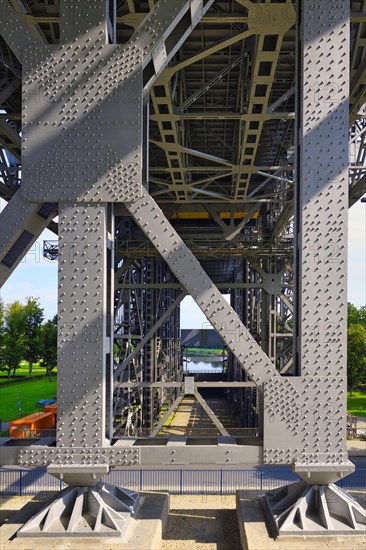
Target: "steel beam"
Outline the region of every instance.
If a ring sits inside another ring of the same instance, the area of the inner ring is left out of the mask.
[[[149,66],[153,67],[153,74],[145,78],[145,89],[151,86],[160,71],[164,69],[176,50],[211,4],[213,0],[192,4],[187,0],[162,0],[158,8],[148,17],[146,22],[135,34],[130,41],[129,48],[142,48],[144,54],[143,67],[149,74]],[[48,109],[50,105],[46,96],[53,86],[53,77],[47,82],[42,78],[37,89],[37,78],[32,78],[33,73],[46,57],[51,60],[52,67],[55,60],[50,53],[50,49],[44,45],[38,34],[30,31],[22,20],[22,15],[16,13],[7,1],[1,1],[1,7],[2,35],[19,59],[27,61],[27,70],[23,76],[28,79],[27,98],[34,108],[33,115],[39,111],[39,107],[43,103],[37,100],[43,99],[49,117]],[[63,194],[58,193],[53,181],[56,171],[58,179],[63,175],[65,186],[70,185],[70,173],[65,174],[65,164],[69,167],[74,162],[72,158],[60,159],[58,170],[53,156],[49,159],[44,149],[39,153],[39,144],[43,139],[43,135],[37,136],[31,121],[27,120],[28,126],[24,125],[24,139],[28,138],[27,153],[31,164],[24,162],[24,169],[27,173],[25,191],[28,199],[35,201],[35,194],[46,198],[48,189],[51,194],[56,190],[56,195],[47,197],[51,201],[63,200]],[[77,39],[73,47],[78,50],[83,39],[83,33],[92,29],[93,40],[102,45],[107,39],[103,33],[105,14],[104,7],[93,5],[86,15],[83,6],[79,3],[64,1],[63,6],[61,31],[62,39],[67,41],[76,35]],[[185,28],[178,31],[179,39],[169,49],[165,42],[176,28],[183,14],[190,10],[190,16]],[[50,144],[55,140],[55,126],[51,131],[46,120],[37,120],[37,128],[47,132]],[[70,108],[72,103],[74,110],[76,97],[72,88],[68,86],[65,91],[70,97],[70,104],[65,102],[66,111]],[[69,118],[62,115],[60,123],[64,131],[62,138],[63,142],[70,123]],[[84,174],[76,179],[90,186],[91,179]],[[156,41],[149,40],[151,27],[156,27]],[[17,263],[21,260],[27,249],[20,249]],[[88,99],[82,92],[78,97],[80,103]],[[12,130],[5,121],[1,121],[8,133]],[[20,157],[20,150],[12,148],[12,153]],[[94,25],[95,21],[96,9],[98,10],[98,25]],[[31,179],[38,191],[32,193]],[[93,200],[93,193],[88,192],[86,199]],[[20,138],[16,135],[16,139],[20,147]],[[27,128],[34,133],[28,136]],[[61,47],[59,53],[62,58],[63,47]],[[74,63],[71,59],[70,66],[74,69]],[[25,114],[31,112],[30,105]],[[88,162],[85,157],[84,170]],[[73,187],[78,188],[74,179]],[[86,108],[84,103],[80,113]],[[34,155],[38,151],[39,160]],[[80,165],[79,160],[73,168]],[[80,195],[72,199],[81,199]],[[65,146],[60,144],[61,151]],[[8,241],[2,244],[7,247]],[[108,152],[104,158],[108,159]],[[116,161],[115,157],[112,164]]]
[[[276,69],[280,56],[281,48],[285,33],[296,23],[296,17],[292,4],[278,5],[277,7],[282,16],[273,18],[268,10],[276,10],[275,6],[271,4],[261,4],[260,8],[251,2],[245,2],[249,12],[249,16],[252,20],[248,27],[259,34],[258,43],[252,74],[252,82],[248,104],[248,113],[253,114],[258,113],[266,113],[269,105],[270,96],[275,76]],[[243,131],[244,135],[240,137],[240,149],[237,163],[241,166],[254,164],[262,133],[264,122],[262,118],[257,125],[245,125]],[[250,175],[240,174],[234,179],[233,194],[236,198],[242,199],[246,196],[250,182]],[[267,75],[261,75],[261,64],[268,63],[271,69]]]
[[[190,295],[193,297],[205,315],[222,337],[255,383],[260,384],[271,376],[276,376],[276,370],[232,309],[223,297],[217,288],[203,270],[198,261],[167,220],[162,212],[153,199],[144,192],[141,199],[132,204],[126,204],[126,207],[142,230],[151,241]]]
[[[263,452],[260,438],[256,438],[252,445],[237,444],[234,437],[226,438],[215,436],[209,437],[205,436],[201,445],[186,445],[188,438],[182,437],[178,443],[176,436],[172,442],[166,437],[159,438],[158,444],[153,446],[151,438],[128,438],[118,441],[112,448],[94,448],[93,458],[97,456],[96,463],[100,466],[108,461],[111,469],[124,467],[135,469],[142,466],[152,466],[163,469],[180,465],[184,467],[191,465],[208,466],[235,466],[249,464],[261,464]],[[75,455],[75,460],[79,458],[78,453],[82,453],[81,464],[84,470],[90,469],[90,458],[83,448],[71,448],[58,449],[39,446],[6,449],[8,465],[15,455],[20,455],[20,465],[27,465],[32,462],[34,468],[47,466],[51,459],[56,466],[60,466]],[[202,437],[194,437],[198,444]],[[163,440],[167,444],[160,444]]]
[[[163,314],[154,324],[135,348],[123,362],[122,364],[117,367],[114,372],[114,378],[116,379],[123,371],[134,358],[149,341],[158,329],[160,327],[166,322],[174,311],[179,305],[183,299],[186,295],[186,291],[182,291],[179,295],[174,301],[166,310]],[[147,287],[151,289],[151,285]],[[114,384],[118,385],[118,381]]]
[[[57,205],[50,205],[46,208],[40,204],[27,202],[23,200],[20,189],[18,190],[5,207],[0,216],[1,227],[0,238],[0,285],[2,286],[43,231],[57,214]]]
[[[0,106],[4,105],[4,104],[9,97],[18,89],[21,83],[19,78],[18,77],[14,77],[14,78],[9,81],[8,81],[1,87],[0,92]]]
[[[303,0],[302,5],[302,36],[299,62],[302,70],[302,79],[298,82],[300,143],[297,163],[296,228],[295,237],[299,255],[298,259],[295,333],[294,338],[298,343],[295,368],[301,375],[292,379],[292,392],[283,391],[286,378],[268,380],[265,389],[264,460],[273,463],[293,457],[296,471],[303,475],[307,470],[309,483],[328,483],[337,480],[334,470],[338,467],[340,476],[353,471],[346,452],[346,329],[347,308],[346,289],[347,252],[346,231],[348,216],[348,149],[349,107],[348,103],[349,83],[349,4],[338,0],[327,4],[319,0]],[[334,43],[332,56],[327,55],[326,46]],[[274,407],[279,412],[274,415]]]
[[[157,425],[156,425],[151,433],[150,437],[153,437],[157,436],[160,431],[163,427],[167,420],[169,419],[170,415],[174,412],[181,402],[184,396],[184,394],[180,394],[174,401]]]
[[[145,284],[121,283],[116,284],[116,289],[126,289],[126,290],[150,288],[155,289],[173,289],[178,290],[182,288],[182,283],[153,283]],[[227,282],[225,283],[215,283],[217,288],[221,289],[232,288],[262,288],[263,285],[260,283],[235,283]]]
[[[184,388],[184,382],[121,382],[118,387],[129,388],[174,388],[179,389]],[[255,383],[251,382],[227,381],[212,382],[208,381],[204,381],[202,382],[195,382],[194,385],[195,388],[234,388],[257,387]]]
[[[215,426],[217,427],[222,436],[226,437],[230,437],[230,435],[225,428],[221,422],[203,398],[198,391],[194,391],[194,396]]]
[[[46,47],[41,37],[37,32],[33,32],[27,25],[24,16],[21,11],[15,11],[11,4],[8,0],[0,0],[0,33],[17,58],[22,62],[24,54],[27,50],[33,50],[35,56],[40,60],[42,59],[45,53]]]
[[[349,200],[349,207],[353,206],[362,196],[366,194],[366,175],[364,175],[354,182],[352,186],[351,185]]]
[[[58,351],[58,402],[57,447],[81,447],[85,449],[96,447],[109,447],[109,440],[106,431],[106,416],[107,410],[106,395],[110,393],[110,362],[107,358],[112,356],[112,343],[111,334],[107,332],[111,322],[107,315],[111,315],[106,298],[108,278],[107,265],[107,244],[108,214],[106,205],[71,205],[60,205],[59,214],[59,301],[58,320],[59,324]]]
[[[144,88],[147,92],[153,84],[202,17],[211,6],[215,0],[196,0],[192,2],[189,0],[160,0],[156,7],[147,16],[130,40],[130,44],[142,50],[143,54],[144,84]],[[154,40],[151,40],[150,29],[154,31]]]
[[[19,161],[21,157],[21,139],[18,133],[14,129],[13,127],[8,124],[5,120],[0,120],[0,144],[8,151]]]
[[[187,109],[214,86],[232,70],[248,56],[248,52],[243,52],[236,58],[230,63],[226,66],[216,75],[210,81],[206,83],[198,90],[191,95],[183,104],[180,109],[181,113]]]

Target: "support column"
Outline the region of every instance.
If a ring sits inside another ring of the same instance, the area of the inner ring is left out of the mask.
[[[107,205],[65,205],[60,205],[59,218],[59,310],[58,393],[57,447],[87,447],[110,446],[106,436],[106,390],[109,382],[107,359],[111,353],[111,340],[106,328],[111,326],[111,313],[107,300],[107,283],[108,279],[107,262]]]
[[[144,335],[146,335],[155,324],[157,319],[157,290],[150,287],[151,283],[157,282],[158,266],[156,260],[147,259],[144,263],[144,282],[146,286],[144,293]],[[144,347],[143,366],[143,376],[142,378],[144,382],[157,382],[157,332],[149,340]],[[143,421],[144,435],[149,435],[154,425],[154,400],[155,388],[145,388],[143,391]]]
[[[350,4],[341,0],[302,0],[301,27],[300,72],[298,98],[298,108],[300,136],[297,166],[296,222],[297,226],[297,330],[298,346],[297,371],[301,375],[293,380],[294,391],[287,397],[298,402],[297,407],[288,402],[289,413],[282,412],[288,431],[295,432],[293,439],[298,441],[298,447],[295,451],[294,470],[305,480],[265,495],[264,502],[278,532],[282,534],[360,533],[366,524],[366,515],[358,503],[337,487],[333,482],[355,469],[348,459],[346,444],[346,333],[347,303],[346,292],[348,197],[349,77]],[[284,451],[285,440],[271,409],[266,416],[269,441]],[[281,402],[279,384],[271,384],[267,389],[267,403]],[[272,456],[276,449],[267,447],[265,454]]]
[[[299,250],[298,281],[298,330],[301,354],[301,376],[346,376],[347,253],[349,134],[349,58],[350,24],[349,3],[339,0],[331,2],[303,0],[302,48],[302,82],[300,98],[300,152],[298,162],[297,225],[298,230],[297,241]]]
[[[302,380],[309,411],[302,422],[307,438],[307,448],[296,469],[302,471],[301,463],[326,463],[334,455],[334,462],[342,462],[341,455],[346,452],[346,409],[347,253],[349,133],[349,73],[350,11],[349,3],[339,0],[328,2],[317,0],[303,0],[302,7],[300,66],[301,73],[299,95],[300,138],[297,165],[296,223],[297,229],[296,239],[298,252],[297,279],[297,318],[298,356],[297,370]],[[327,395],[331,409],[326,416],[324,409],[318,406],[318,394]],[[307,427],[312,423],[323,426],[326,446],[317,433]]]

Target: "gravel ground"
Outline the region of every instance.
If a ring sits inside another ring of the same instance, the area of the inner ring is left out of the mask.
[[[235,495],[218,496],[214,495],[205,496],[199,495],[171,495],[170,502],[170,512],[167,526],[161,550],[240,550],[240,543],[236,512]]]

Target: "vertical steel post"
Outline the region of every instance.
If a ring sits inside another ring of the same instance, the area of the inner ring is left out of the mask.
[[[108,280],[107,265],[107,205],[66,205],[59,204],[59,339],[58,362],[58,402],[57,447],[81,447],[90,448],[108,445],[106,437],[106,410],[107,358],[111,352],[111,340],[107,331],[111,323],[107,318],[107,284]]]
[[[349,3],[342,0],[329,1],[303,0],[301,91],[300,98],[300,144],[298,164],[298,230],[297,240],[299,251],[298,291],[301,376],[346,376],[347,251],[349,132],[349,72],[350,11]]]

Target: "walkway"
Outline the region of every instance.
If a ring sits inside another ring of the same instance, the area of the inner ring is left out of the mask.
[[[194,396],[185,396],[176,411],[169,425],[164,427],[164,433],[173,435],[190,436],[211,436],[215,437],[221,434],[202,407],[197,401]],[[250,431],[249,436],[252,432],[252,429],[248,430],[244,428],[240,428],[238,418],[230,412],[227,402],[225,398],[215,398],[213,399],[206,399],[207,404],[227,430],[238,435],[244,435]]]

